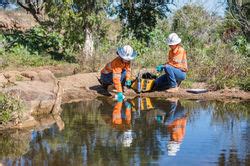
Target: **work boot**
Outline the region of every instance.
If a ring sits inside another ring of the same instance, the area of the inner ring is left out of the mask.
[[[174,93],[178,92],[179,88],[177,87],[172,87],[174,88],[170,88],[166,90],[166,91],[170,93]]]

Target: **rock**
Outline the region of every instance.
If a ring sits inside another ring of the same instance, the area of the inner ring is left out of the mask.
[[[2,73],[0,75],[0,87],[4,88],[3,87],[8,83],[8,81]]]
[[[62,90],[58,88],[57,80],[52,73],[48,70],[42,70],[37,72],[33,71],[26,71],[21,73],[17,72],[9,72],[4,75],[10,80],[13,81],[15,80],[11,78],[21,75],[20,76],[30,81],[16,81],[14,85],[13,86],[9,86],[3,89],[3,92],[10,94],[10,95],[20,99],[24,102],[27,109],[26,114],[26,116],[31,115],[35,115],[48,114],[52,113],[53,110],[56,109],[60,110],[61,100],[59,97],[61,97],[61,94],[57,94],[58,92],[62,93]],[[57,105],[54,107],[55,103]],[[55,113],[58,111],[54,111]]]
[[[22,76],[30,79],[31,80],[39,80],[40,79],[37,72],[33,71],[23,71],[21,74]]]
[[[7,82],[14,83],[17,81],[29,81],[30,79],[23,76],[22,76],[20,72],[14,71],[9,71],[4,73],[4,77],[9,81]]]
[[[41,70],[43,71],[39,71],[38,74],[39,79],[43,82],[54,82],[55,83],[56,78],[51,71],[47,70]]]
[[[64,77],[59,80],[61,84],[63,91],[62,99],[62,103],[65,103],[80,100],[87,99],[91,99],[95,98],[98,94],[97,93],[100,88],[101,88],[97,78],[97,73],[88,73],[84,74],[78,74],[70,76]]]

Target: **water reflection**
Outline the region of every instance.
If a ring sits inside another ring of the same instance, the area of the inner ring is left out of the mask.
[[[17,139],[21,133],[7,134],[0,135],[0,161],[6,165],[145,165],[164,165],[168,164],[173,165],[245,165],[249,164],[249,128],[250,124],[248,111],[250,103],[237,105],[213,102],[180,100],[176,98],[165,99],[149,98],[137,98],[132,100],[127,100],[123,102],[116,102],[105,99],[69,104],[63,106],[63,111],[61,117],[54,117],[54,123],[50,123],[52,126],[39,130],[34,130],[30,132],[25,132],[23,139]],[[10,153],[15,153],[15,155],[10,155]]]

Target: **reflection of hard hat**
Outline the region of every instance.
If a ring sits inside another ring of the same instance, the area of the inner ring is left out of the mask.
[[[176,156],[176,154],[180,149],[180,143],[179,142],[171,141],[170,141],[167,146],[168,150],[168,156]]]
[[[122,141],[123,146],[126,147],[130,147],[132,143],[133,139],[133,135],[132,130],[127,130],[129,131],[125,131],[123,134]]]

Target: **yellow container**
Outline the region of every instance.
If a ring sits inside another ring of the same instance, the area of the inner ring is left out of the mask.
[[[145,79],[141,78],[140,81],[140,86],[138,86],[138,79],[135,80],[132,85],[131,84],[132,89],[136,90],[138,92],[146,92],[152,90],[153,86],[155,80],[153,79]],[[137,88],[140,87],[140,89]]]

